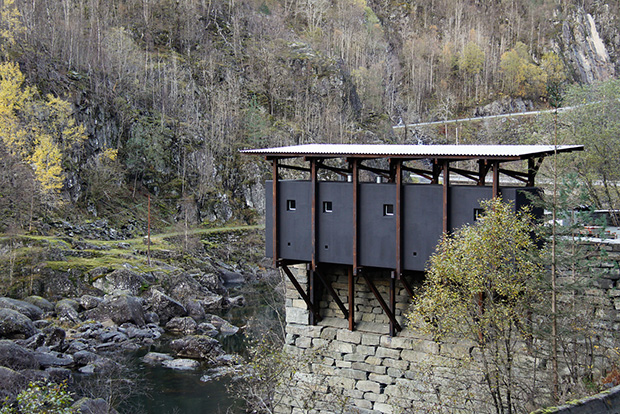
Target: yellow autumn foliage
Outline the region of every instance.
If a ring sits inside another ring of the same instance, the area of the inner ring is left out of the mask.
[[[2,62],[0,66],[0,141],[5,149],[33,167],[36,177],[45,193],[55,194],[61,190],[64,178],[62,163],[69,153],[83,144],[86,137],[84,127],[76,122],[73,117],[70,103],[60,98],[49,95],[44,99],[38,98],[32,89],[25,84],[25,77],[15,62]]]
[[[30,160],[34,168],[35,175],[43,188],[47,192],[56,193],[62,188],[63,182],[62,155],[58,145],[52,141],[51,137],[47,135],[42,135],[39,139]]]
[[[0,8],[0,51],[4,55],[8,54],[8,50],[17,43],[16,37],[25,32],[25,30],[20,19],[20,14],[15,4],[15,0],[3,0],[2,5]]]
[[[513,213],[514,206],[499,199],[481,203],[486,212],[473,224],[462,228],[451,235],[445,235],[430,259],[427,277],[422,294],[416,299],[412,315],[415,320],[435,321],[423,327],[435,336],[452,335],[469,337],[473,341],[501,336],[515,326],[524,326],[527,306],[538,294],[535,287],[543,272],[538,256],[538,249],[531,235],[532,227],[527,215]]]

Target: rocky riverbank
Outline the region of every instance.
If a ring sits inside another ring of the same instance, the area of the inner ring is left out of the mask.
[[[132,351],[159,348],[164,342],[169,353],[148,352],[143,358],[143,362],[180,370],[204,368],[209,370],[202,380],[206,381],[235,371],[237,356],[225,354],[217,338],[238,334],[240,329],[217,315],[225,308],[244,306],[244,296],[230,296],[225,283],[230,280],[240,281],[257,277],[256,268],[244,267],[244,259],[230,261],[230,251],[238,247],[226,246],[228,258],[207,255],[222,247],[222,234],[219,241],[208,240],[203,249],[196,249],[190,254],[173,249],[174,244],[161,243],[153,252],[153,262],[148,269],[135,261],[145,259],[142,245],[124,242],[125,259],[114,269],[85,262],[83,256],[102,257],[91,252],[111,251],[109,246],[78,240],[63,239],[60,243],[73,249],[58,249],[58,241],[49,241],[38,261],[29,263],[36,277],[28,281],[27,269],[12,272],[26,276],[14,279],[13,292],[24,292],[30,283],[30,289],[47,295],[31,295],[20,298],[0,297],[0,397],[13,404],[17,395],[31,382],[72,382],[74,375],[106,377],[119,369],[117,356]],[[105,400],[88,399],[76,402],[77,412],[115,412]],[[76,257],[80,257],[81,269],[67,269]],[[246,258],[252,246],[244,244],[244,254]],[[18,249],[27,249],[27,243],[21,240]],[[58,268],[63,258],[66,268]]]

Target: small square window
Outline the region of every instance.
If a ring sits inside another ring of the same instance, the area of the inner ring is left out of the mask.
[[[332,206],[332,202],[330,201],[324,201],[323,204],[323,212],[326,213],[330,213],[333,211]]]
[[[474,211],[473,216],[474,214],[473,220],[476,221],[477,221],[482,214],[483,214],[484,210],[485,209],[479,208],[475,208]]]
[[[394,205],[392,204],[384,204],[383,207],[383,215],[386,216],[393,216],[394,214]]]
[[[287,200],[287,204],[286,205],[287,211],[295,211],[296,209],[296,200]]]

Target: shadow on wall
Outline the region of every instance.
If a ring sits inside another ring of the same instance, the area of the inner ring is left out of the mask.
[[[605,391],[594,396],[575,401],[563,406],[557,407],[551,407],[538,410],[531,414],[616,414],[620,414],[620,386],[616,386],[607,391]]]

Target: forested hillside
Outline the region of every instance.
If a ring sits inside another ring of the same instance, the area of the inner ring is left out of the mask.
[[[39,215],[106,217],[115,220],[144,219],[145,195],[151,194],[159,218],[168,222],[200,223],[235,219],[255,221],[254,208],[261,208],[261,184],[268,166],[238,155],[239,148],[320,142],[401,142],[404,138],[391,132],[395,124],[546,107],[574,83],[588,84],[613,78],[620,63],[619,3],[615,1],[504,0],[493,2],[470,0],[430,0],[426,1],[356,0],[1,0],[0,55],[0,163],[0,230],[30,227]],[[521,136],[502,137],[514,131],[513,127],[484,132],[469,131],[463,135],[464,142],[519,142]],[[424,131],[425,141],[452,142],[447,130]]]

